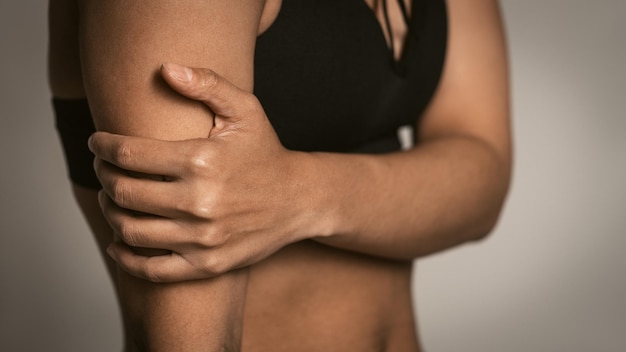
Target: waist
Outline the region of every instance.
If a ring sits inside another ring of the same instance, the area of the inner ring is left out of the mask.
[[[284,350],[313,351],[387,351],[387,345],[407,345],[403,350],[418,351],[410,290],[411,263],[391,261],[331,248],[311,241],[304,241],[285,248],[263,262],[251,267],[244,322],[244,348],[250,346],[248,350],[257,351],[270,350],[277,351],[276,346],[285,346]]]

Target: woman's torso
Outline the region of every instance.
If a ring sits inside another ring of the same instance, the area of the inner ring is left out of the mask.
[[[416,124],[436,88],[443,64],[446,40],[446,14],[443,0],[411,0],[411,17],[401,57],[395,60],[387,47],[380,22],[369,6],[377,0],[283,0],[280,12],[270,27],[258,38],[255,62],[255,93],[262,103],[283,144],[289,149],[346,152],[384,153],[398,150],[400,146],[396,133],[399,126]],[[243,347],[245,351],[389,351],[393,352],[418,351],[410,292],[411,263],[391,261],[331,248],[308,240],[287,247],[251,268],[244,324]],[[88,188],[98,188],[99,184],[92,168],[92,156],[87,149],[85,141],[94,130],[86,100],[66,101],[56,100],[57,122],[63,141],[71,177],[74,182]],[[397,7],[396,0],[388,0],[390,7]]]
[[[283,144],[292,150],[383,153],[400,149],[397,133],[399,126],[415,125],[435,90],[443,64],[446,36],[445,6],[441,0],[412,0],[408,32],[399,58],[394,58],[386,44],[380,21],[363,0],[283,0],[281,10],[271,27],[258,38],[255,59],[255,90]],[[331,248],[308,240],[287,247],[251,269],[244,322],[243,351],[419,351],[410,292],[412,263],[387,260]],[[394,28],[401,28],[404,24],[394,23]],[[389,6],[398,6],[389,0]]]

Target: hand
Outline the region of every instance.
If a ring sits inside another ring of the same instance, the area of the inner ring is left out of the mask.
[[[260,104],[255,96],[239,89],[211,70],[183,68],[177,65],[164,65],[162,75],[172,88],[186,97],[204,102],[215,114],[214,125],[208,138],[179,141],[166,141],[98,132],[90,138],[89,147],[96,156],[94,167],[103,187],[99,199],[104,215],[120,239],[109,247],[108,253],[129,274],[155,282],[169,282],[207,278],[260,261],[286,245],[309,237],[305,231],[316,221],[302,168],[303,154],[286,150],[280,143]],[[172,251],[165,255],[144,256],[130,247],[156,248]]]

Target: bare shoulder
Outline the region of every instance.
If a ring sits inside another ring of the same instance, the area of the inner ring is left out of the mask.
[[[81,98],[85,96],[85,91],[81,69],[79,37],[79,29],[80,7],[89,6],[90,3],[99,3],[86,0],[49,0],[49,50],[48,61],[49,83],[53,95],[62,98]],[[241,23],[251,23],[258,27],[257,32],[261,34],[271,26],[280,11],[282,0],[268,0],[264,1],[232,1],[226,2],[214,1],[216,8],[227,4],[228,10],[233,10],[239,7],[237,14],[244,16]],[[177,7],[183,10],[187,8],[193,9],[195,3],[199,4],[204,2],[195,0],[177,2]],[[150,4],[153,9],[160,2],[156,1]],[[225,15],[229,11],[220,11]],[[242,9],[248,7],[247,12]],[[114,6],[106,6],[110,9]]]
[[[278,16],[280,12],[282,5],[282,0],[266,0],[260,19],[258,31],[258,35],[260,35],[266,31],[274,22]]]
[[[438,90],[422,121],[420,128],[420,138],[425,139],[443,137],[451,135],[464,136],[480,140],[489,146],[505,160],[510,158],[509,86],[507,53],[504,29],[497,0],[447,0],[449,24],[448,47],[444,70]]]

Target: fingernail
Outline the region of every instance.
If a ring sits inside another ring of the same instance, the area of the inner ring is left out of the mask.
[[[93,154],[97,154],[97,145],[95,139],[95,134],[97,133],[92,133],[88,139],[88,148]]]
[[[106,250],[107,254],[112,258],[114,258],[114,254],[112,246],[112,244],[108,246]]]
[[[171,63],[168,63],[163,66],[170,72],[171,76],[180,81],[185,83],[190,82],[193,76],[193,73],[191,69],[180,65]]]

